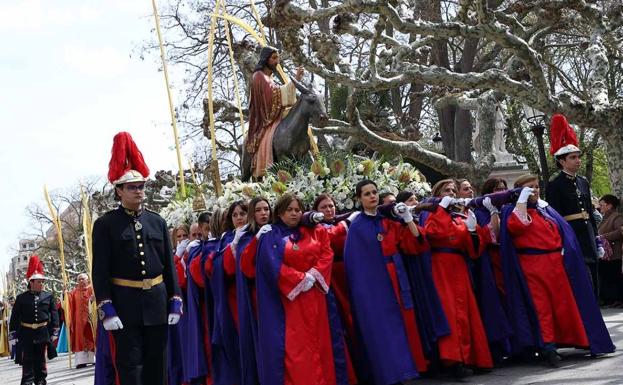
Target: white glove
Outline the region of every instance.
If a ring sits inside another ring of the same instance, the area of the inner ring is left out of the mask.
[[[477,221],[476,217],[473,211],[470,208],[467,213],[467,217],[465,221],[468,231],[472,232],[476,231]]]
[[[597,249],[597,255],[599,259],[602,259],[605,255],[605,249],[601,246],[600,245]]]
[[[521,192],[517,201],[517,203],[524,204],[526,204],[530,196],[533,195],[534,189],[529,187],[524,187],[521,191]]]
[[[309,273],[305,273],[305,277],[303,281],[302,292],[306,292],[310,290],[314,285],[316,281],[315,277]]]
[[[404,203],[400,202],[395,205],[393,209],[394,214],[402,218],[405,223],[408,223],[413,221],[413,217],[410,211],[408,206]]]
[[[270,224],[266,224],[261,227],[256,235],[257,240],[258,239],[260,238],[262,234],[272,231],[272,227]]]
[[[451,205],[455,204],[457,201],[456,199],[449,196],[446,196],[442,198],[443,199],[439,202],[439,206],[444,207],[442,208],[446,209]]]
[[[186,248],[186,252],[191,251],[189,250],[195,247],[200,245],[201,241],[199,239],[195,239],[188,244]]]
[[[356,219],[361,212],[359,211],[353,211],[347,218],[347,220],[351,223]],[[623,229],[622,230],[623,232]]]
[[[489,211],[491,215],[498,214],[499,214],[499,210],[492,204],[490,197],[485,197],[482,202],[483,206]]]
[[[323,221],[325,216],[324,215],[322,212],[313,212],[311,215],[310,219],[315,223],[317,224]]]
[[[181,241],[177,244],[175,256],[181,257],[183,256],[187,246],[190,242],[190,240],[189,239],[185,239]]]
[[[103,326],[105,330],[109,331],[123,329],[123,325],[119,317],[118,316],[114,316],[103,320]]]
[[[171,325],[175,325],[179,322],[180,318],[180,315],[176,313],[171,313],[169,314],[168,315],[168,324]]]

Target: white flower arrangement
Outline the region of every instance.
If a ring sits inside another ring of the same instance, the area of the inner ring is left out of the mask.
[[[381,191],[389,191],[395,194],[403,190],[409,190],[421,197],[430,195],[431,187],[422,174],[412,165],[401,160],[396,165],[372,159],[359,160],[350,155],[343,159],[327,160],[320,158],[310,165],[290,163],[287,170],[277,168],[277,172],[268,172],[261,182],[244,182],[237,179],[225,183],[222,196],[216,196],[212,191],[204,192],[207,208],[212,209],[216,207],[226,208],[236,200],[250,200],[257,196],[262,196],[274,204],[280,195],[286,192],[295,192],[305,203],[310,205],[319,194],[328,193],[335,198],[339,210],[352,210],[355,206],[354,188],[357,183],[365,178],[375,181]],[[171,227],[183,223],[190,224],[195,218],[192,209],[192,197],[181,201],[173,201],[160,213]]]

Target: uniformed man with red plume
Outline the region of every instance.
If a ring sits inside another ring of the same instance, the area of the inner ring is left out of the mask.
[[[120,202],[119,207],[107,213],[95,221],[93,231],[93,285],[98,306],[98,314],[105,330],[112,334],[111,349],[116,377],[120,385],[166,385],[166,366],[167,326],[178,323],[182,310],[182,303],[176,278],[166,222],[158,214],[143,208],[145,182],[150,172],[129,132],[120,132],[114,138],[108,177]]]
[[[597,297],[599,287],[597,266],[599,257],[603,256],[604,250],[600,242],[596,237],[597,233],[596,224],[592,207],[590,185],[587,179],[582,176],[578,175],[581,165],[581,151],[578,147],[578,139],[573,129],[562,114],[554,114],[551,119],[550,132],[550,153],[555,157],[557,167],[562,171],[548,183],[546,194],[546,200],[572,227],[580,245],[584,260],[590,273],[594,292]]]
[[[59,322],[56,304],[53,294],[43,290],[43,283],[46,279],[41,261],[38,256],[34,255],[30,257],[26,275],[29,290],[17,296],[11,315],[9,326],[9,339],[18,343],[20,357],[16,357],[16,361],[22,365],[22,374],[21,385],[45,385],[47,376],[46,359],[46,351],[49,359],[56,357],[56,352],[53,342],[58,338],[59,330]]]

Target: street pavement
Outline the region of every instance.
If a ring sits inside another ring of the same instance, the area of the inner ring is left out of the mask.
[[[554,385],[623,385],[623,309],[603,309],[602,311],[608,328],[615,344],[620,349],[615,352],[600,358],[591,358],[588,352],[571,349],[560,349],[559,351],[563,357],[560,368],[552,369],[537,361],[523,364],[513,364],[498,368],[490,373],[468,377],[463,383],[478,385],[529,385],[543,384]],[[94,366],[81,369],[69,369],[67,355],[63,354],[48,363],[48,385],[93,385]],[[7,358],[0,358],[0,385],[19,385],[21,376],[21,368]],[[447,377],[441,376],[435,379],[425,379],[408,382],[408,385],[436,385],[455,382]]]

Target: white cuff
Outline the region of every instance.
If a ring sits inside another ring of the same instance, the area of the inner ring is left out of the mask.
[[[307,272],[310,274],[315,278],[317,283],[319,283],[321,287],[324,294],[328,293],[329,288],[325,281],[323,276],[319,271],[314,268],[312,268]]]
[[[516,207],[513,211],[513,212],[521,222],[522,224],[527,225],[531,223],[531,219],[527,212],[520,212]]]
[[[303,279],[293,288],[291,292],[287,294],[287,298],[291,301],[293,301],[298,295],[304,291],[306,284],[306,280],[304,276]]]

